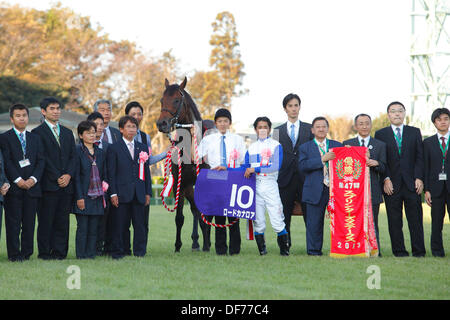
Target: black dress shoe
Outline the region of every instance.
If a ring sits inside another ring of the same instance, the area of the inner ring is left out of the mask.
[[[15,256],[17,257],[8,258],[9,261],[14,262],[23,262],[23,257],[21,256]]]

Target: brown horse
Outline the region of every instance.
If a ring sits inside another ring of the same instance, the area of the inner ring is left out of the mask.
[[[203,251],[209,251],[211,246],[210,237],[210,231],[211,227],[203,222],[201,215],[194,201],[194,186],[197,178],[196,169],[196,164],[191,159],[192,141],[193,143],[190,127],[195,124],[201,124],[203,132],[215,125],[211,120],[203,121],[194,101],[188,93],[184,90],[187,82],[186,77],[180,85],[176,84],[170,85],[167,79],[165,81],[165,89],[161,102],[161,113],[157,122],[157,126],[160,132],[168,134],[169,138],[172,131],[176,128],[176,140],[171,142],[181,149],[182,164],[181,175],[181,182],[178,205],[175,218],[176,226],[176,233],[175,252],[179,252],[182,245],[181,236],[181,230],[184,223],[183,206],[184,208],[184,197],[189,201],[191,210],[193,216],[192,247],[192,251],[198,251],[200,247],[198,240],[199,236],[198,231],[199,222],[203,237]],[[178,174],[178,169],[177,160],[172,163],[172,174],[174,179],[173,190],[174,196],[177,190]],[[201,163],[200,168],[204,168],[208,166]]]

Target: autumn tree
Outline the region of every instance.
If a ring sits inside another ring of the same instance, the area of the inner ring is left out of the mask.
[[[89,18],[77,14],[68,8],[64,8],[59,4],[45,11],[4,5],[0,7],[0,76],[11,76],[36,83],[52,84],[60,87],[63,93],[76,92],[81,102],[73,108],[82,112],[90,111],[89,107],[98,97],[101,91],[113,74],[123,68],[123,64],[130,60],[136,51],[134,43],[126,41],[116,42],[109,39],[107,34],[103,34],[100,27],[93,28]]]
[[[201,112],[208,117],[213,117],[215,110],[219,107],[231,108],[231,102],[233,97],[238,97],[247,92],[248,90],[242,88],[242,83],[245,73],[243,72],[244,64],[241,59],[239,47],[237,27],[233,15],[229,12],[222,12],[217,15],[215,20],[212,24],[213,32],[209,42],[212,47],[210,58],[210,65],[213,69],[209,71],[198,71],[192,78],[189,85],[192,95],[199,107]]]
[[[329,123],[329,132],[328,134],[331,139],[341,142],[348,139],[357,132],[353,129],[353,119],[346,116],[339,116],[335,117],[327,116],[326,117]]]

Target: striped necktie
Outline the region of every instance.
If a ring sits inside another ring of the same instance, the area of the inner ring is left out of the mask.
[[[22,132],[19,134],[19,138],[22,148],[24,157],[25,157],[26,151],[26,143],[24,137],[24,132]]]
[[[57,130],[57,126],[55,126],[57,125],[53,126],[53,129],[55,137],[57,141],[58,145],[60,145],[60,138]]]

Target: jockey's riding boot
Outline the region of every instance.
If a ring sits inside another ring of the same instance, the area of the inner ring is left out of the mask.
[[[257,244],[260,255],[264,255],[267,254],[266,246],[265,243],[264,234],[257,234],[259,235],[255,235],[255,239]]]
[[[280,255],[285,256],[289,256],[289,251],[288,234],[286,233],[277,237],[277,241],[280,249]]]

